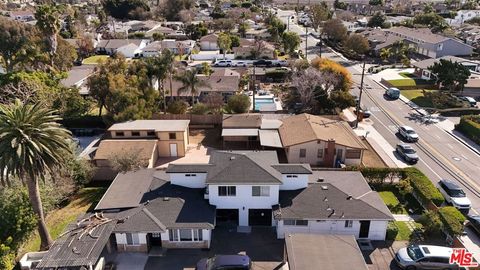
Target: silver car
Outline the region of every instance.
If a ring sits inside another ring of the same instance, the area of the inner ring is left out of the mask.
[[[416,152],[410,145],[403,143],[399,144],[397,144],[396,149],[396,151],[407,163],[412,164],[416,164],[419,160],[419,158]]]
[[[419,138],[418,134],[416,133],[414,129],[408,126],[400,126],[398,130],[399,133],[403,138],[409,142],[417,142]]]
[[[439,246],[425,245],[412,245],[406,248],[402,248],[395,254],[395,260],[397,264],[400,268],[408,270],[427,269],[433,269],[450,270],[459,269],[459,266],[455,264],[450,264],[449,261],[450,257],[453,252],[453,248]]]

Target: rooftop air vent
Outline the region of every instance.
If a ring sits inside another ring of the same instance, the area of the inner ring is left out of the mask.
[[[326,197],[322,200],[326,202],[328,201],[328,198]]]
[[[323,190],[328,190],[328,186],[324,185],[322,185],[321,188]]]
[[[171,199],[169,197],[165,197],[164,196],[163,201],[169,201]]]
[[[347,195],[347,200],[352,200],[353,198],[350,194],[348,197]]]
[[[317,182],[324,182],[324,178],[320,177],[317,179]]]
[[[231,155],[230,160],[235,160],[235,158],[236,157],[232,156]]]

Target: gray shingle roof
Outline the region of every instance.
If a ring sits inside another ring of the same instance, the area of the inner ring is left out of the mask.
[[[210,164],[174,164],[170,163],[167,168],[166,171],[168,173],[207,173],[209,169],[214,165]]]
[[[280,164],[276,165],[271,166],[282,174],[312,174],[312,172],[309,164]]]

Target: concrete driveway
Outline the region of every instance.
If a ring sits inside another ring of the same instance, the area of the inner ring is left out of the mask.
[[[186,249],[169,249],[164,256],[154,257],[149,257],[144,270],[153,270],[164,269],[175,270],[194,269],[198,260],[218,254],[246,254],[253,260],[253,270],[262,270],[267,269],[272,270],[280,267],[283,257],[284,240],[276,240],[276,234],[272,228],[252,228],[251,233],[237,233],[235,229],[218,228],[213,231],[211,246],[210,250]]]

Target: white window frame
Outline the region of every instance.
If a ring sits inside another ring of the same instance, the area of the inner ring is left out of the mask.
[[[352,228],[353,226],[353,220],[345,220],[345,224],[344,227],[347,228]]]
[[[169,241],[172,242],[198,242],[203,241],[203,230],[201,229],[169,229]],[[189,231],[190,236],[190,240],[181,239],[180,234],[181,234],[180,230]]]
[[[252,197],[269,197],[270,195],[270,186],[252,186]]]
[[[129,246],[140,246],[140,238],[138,233],[125,233],[126,241],[126,245]],[[130,244],[129,242],[129,235],[131,239]]]
[[[283,222],[285,226],[299,226],[304,227],[308,226],[308,220],[285,220]],[[292,223],[290,224],[286,224],[287,221],[290,222]],[[304,223],[305,223],[306,221],[306,224],[301,224]]]
[[[236,186],[218,186],[218,196],[223,197],[235,197],[236,195]],[[225,195],[221,195],[220,193],[220,189],[225,187],[226,191]]]

